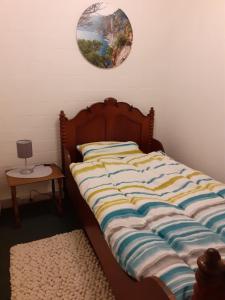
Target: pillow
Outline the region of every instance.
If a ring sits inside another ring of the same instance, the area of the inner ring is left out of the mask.
[[[80,145],[77,146],[77,149],[82,153],[84,162],[85,161],[95,159],[97,159],[101,157],[124,157],[130,155],[143,153],[135,142],[131,141],[124,142],[108,141],[103,141],[101,142],[96,142],[88,143]]]

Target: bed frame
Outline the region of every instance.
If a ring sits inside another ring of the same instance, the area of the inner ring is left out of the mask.
[[[76,213],[87,236],[99,260],[103,270],[109,282],[116,299],[119,300],[175,300],[175,296],[159,278],[153,276],[144,279],[138,282],[125,273],[119,265],[112,254],[105,240],[101,230],[92,212],[80,194],[79,190],[76,185],[69,168],[70,162],[75,162],[82,161],[82,157],[76,148],[76,145],[89,142],[113,140],[124,141],[131,140],[137,142],[141,150],[147,153],[152,151],[163,150],[163,146],[160,142],[153,138],[154,112],[153,107],[147,116],[143,115],[141,111],[123,102],[117,102],[117,100],[112,98],[107,98],[103,102],[99,102],[81,111],[73,118],[69,120],[62,110],[60,114],[60,125],[62,160],[62,165],[65,178],[65,191],[75,206]],[[196,283],[194,287],[194,294],[192,300],[225,300],[225,264],[221,259],[220,255],[216,249],[208,249],[198,260],[198,269],[196,273]]]

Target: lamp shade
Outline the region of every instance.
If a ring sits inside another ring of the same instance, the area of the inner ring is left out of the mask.
[[[32,141],[30,140],[19,140],[16,142],[17,146],[17,154],[18,158],[27,158],[32,157],[33,153],[32,152]]]

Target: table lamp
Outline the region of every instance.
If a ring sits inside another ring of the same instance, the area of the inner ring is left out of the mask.
[[[27,166],[27,158],[28,158],[32,157],[33,153],[32,152],[32,142],[31,140],[27,140],[23,139],[25,140],[19,140],[16,142],[17,146],[17,154],[18,158],[24,158],[25,160],[25,168],[21,169],[20,172],[22,174],[29,174],[33,172],[33,168],[29,169]]]

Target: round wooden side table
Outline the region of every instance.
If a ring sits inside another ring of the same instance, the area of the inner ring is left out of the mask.
[[[11,194],[12,206],[13,208],[16,227],[20,227],[21,225],[21,221],[19,211],[16,194],[16,189],[18,186],[32,184],[32,183],[48,181],[51,180],[52,184],[52,197],[56,202],[58,213],[61,215],[63,211],[62,206],[63,183],[63,180],[64,176],[59,167],[55,164],[50,164],[47,166],[51,167],[52,171],[51,175],[46,176],[31,178],[24,178],[11,176],[7,175],[8,170],[7,172],[6,170],[6,176],[8,184],[11,190]],[[59,192],[57,197],[56,198],[55,187],[55,180],[58,182]]]

